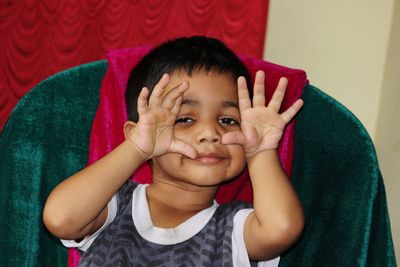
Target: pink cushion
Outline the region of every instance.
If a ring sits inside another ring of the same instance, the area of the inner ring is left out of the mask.
[[[110,151],[124,140],[122,128],[124,123],[127,119],[124,95],[127,81],[130,71],[138,62],[151,48],[149,47],[137,47],[132,48],[113,50],[108,53],[108,57],[109,67],[104,78],[100,94],[100,102],[98,110],[93,123],[91,136],[89,158],[90,163],[95,161]],[[267,99],[270,99],[280,77],[284,76],[288,78],[289,84],[282,107],[283,111],[301,96],[304,87],[307,82],[305,71],[292,69],[254,58],[244,57],[240,57],[248,69],[253,80],[256,71],[262,68],[266,73],[266,93]],[[221,187],[217,195],[217,200],[221,203],[229,202],[234,199],[240,199],[248,201],[252,200],[251,188],[246,170],[239,178]],[[293,157],[294,127],[295,121],[292,121],[286,128],[280,144],[279,151],[281,162],[286,172],[290,177]],[[133,176],[133,180],[143,183],[151,183],[151,172],[148,164],[144,164]]]

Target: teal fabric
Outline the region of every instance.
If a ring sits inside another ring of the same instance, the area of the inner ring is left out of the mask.
[[[281,266],[396,266],[384,187],[373,144],[365,129],[352,113],[335,100],[313,86],[306,86],[302,97],[305,103],[304,107],[297,117],[295,140],[295,150],[292,181],[298,193],[305,210],[306,224],[302,237],[299,242],[282,257]]]
[[[313,86],[306,86],[303,96],[305,105],[297,118],[294,167],[292,180],[304,206],[306,218],[305,230],[300,241],[281,257],[280,266],[396,266],[387,211],[385,191],[372,142],[362,125],[352,114],[336,101]],[[0,266],[67,266],[67,250],[43,228],[41,217],[44,202],[51,189],[63,179],[85,166],[87,159],[89,135],[92,121],[97,107],[101,82],[108,64],[104,60],[62,72],[41,83],[22,99],[14,111],[0,136],[0,238]]]
[[[42,222],[42,211],[45,200],[50,191],[63,179],[85,166],[87,160],[89,135],[93,118],[97,108],[101,82],[107,66],[105,60],[68,70],[54,76],[35,87],[18,103],[1,134],[0,147],[0,266],[67,266],[67,250],[53,237],[44,228]]]

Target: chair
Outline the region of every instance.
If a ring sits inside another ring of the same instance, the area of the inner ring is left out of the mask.
[[[306,224],[301,240],[281,256],[280,266],[396,266],[386,201],[385,191],[374,148],[370,138],[362,125],[346,108],[314,86],[306,84],[302,96],[306,104],[296,118],[294,155],[291,179],[304,207]],[[0,212],[3,216],[0,220],[0,266],[67,266],[67,251],[44,227],[42,221],[42,210],[46,198],[55,185],[65,178],[85,166],[88,160],[88,146],[92,123],[99,101],[99,92],[108,63],[104,60],[79,66],[59,73],[42,82],[28,93],[18,104],[9,119],[0,137]]]

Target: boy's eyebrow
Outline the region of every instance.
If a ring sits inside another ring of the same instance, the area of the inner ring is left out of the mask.
[[[223,101],[222,104],[223,107],[232,107],[240,109],[239,108],[239,107],[237,102],[229,101]]]
[[[221,106],[225,108],[232,107],[240,109],[237,102],[229,101],[222,101]],[[181,105],[199,105],[199,102],[197,100],[189,99],[183,99]]]
[[[187,104],[188,105],[198,105],[199,103],[198,101],[190,99],[183,99],[181,105]]]

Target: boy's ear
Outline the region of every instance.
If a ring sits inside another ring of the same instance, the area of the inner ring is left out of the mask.
[[[125,140],[126,139],[128,139],[131,135],[136,126],[136,122],[132,121],[128,121],[126,122],[125,122],[123,127],[124,133]]]

